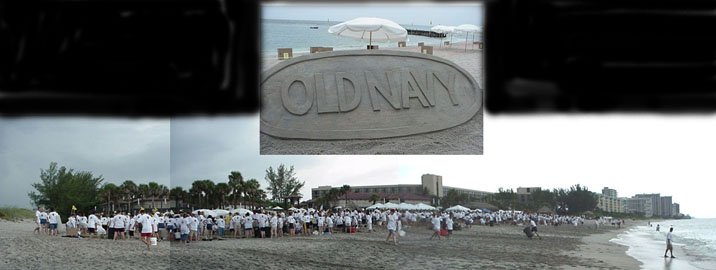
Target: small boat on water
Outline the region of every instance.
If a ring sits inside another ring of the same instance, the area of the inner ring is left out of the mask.
[[[309,28],[311,29],[317,29],[320,27],[314,26],[312,27]]]

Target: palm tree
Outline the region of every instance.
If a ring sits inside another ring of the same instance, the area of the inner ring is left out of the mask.
[[[179,206],[183,204],[178,203],[180,202],[183,203],[187,195],[186,191],[181,187],[175,187],[170,190],[168,195],[170,199],[175,201],[175,207],[178,208],[184,208]]]
[[[137,197],[138,189],[137,185],[131,180],[125,180],[121,186],[120,184],[120,191],[123,197],[123,198],[127,203],[127,211],[130,212],[131,210],[131,204],[133,200]]]
[[[244,183],[244,185],[243,189],[251,204],[251,208],[253,209],[254,208],[254,204],[257,199],[259,195],[260,186],[259,182],[255,179],[250,179]]]
[[[201,200],[202,192],[202,188],[203,182],[199,180],[197,180],[192,183],[191,189],[190,187],[189,192],[192,203],[193,208],[202,208],[201,206],[202,198]]]
[[[159,188],[159,184],[155,182],[149,182],[148,184],[148,188],[149,196],[151,196],[151,202],[152,200],[151,207],[154,208],[155,208],[154,201],[155,197],[158,196]]]
[[[226,183],[217,183],[215,187],[215,195],[218,199],[219,204],[219,208],[222,208],[225,204],[226,198],[231,191],[231,187]]]
[[[369,200],[370,201],[371,201],[374,206],[376,203],[380,198],[380,196],[376,193],[374,193],[370,195]]]
[[[340,188],[339,193],[340,191],[339,195],[341,196],[345,196],[344,198],[345,200],[345,204],[347,207],[347,202],[348,200],[346,195],[351,189],[352,188],[348,185],[344,185]]]
[[[138,191],[139,197],[141,197],[141,199],[145,199],[145,198],[150,196],[150,190],[148,185],[146,184],[139,184],[137,189]]]
[[[208,180],[202,180],[201,187],[201,191],[203,192],[206,202],[206,207],[208,208],[212,207],[212,205],[210,199],[213,199],[214,195],[215,187],[215,185],[213,181],[206,179]]]
[[[163,203],[165,201],[169,194],[169,190],[168,187],[165,186],[160,184],[158,188],[158,192],[157,193],[160,199],[161,197],[162,199],[160,202],[160,208],[163,209],[164,207]]]
[[[233,208],[235,208],[237,203],[237,199],[240,199],[243,191],[242,189],[244,184],[244,180],[243,177],[240,172],[236,171],[232,171],[228,176],[229,181],[228,184],[231,189],[231,196],[232,204]]]
[[[110,204],[111,202],[113,207],[113,202],[116,201],[116,197],[118,194],[118,188],[115,184],[109,183],[107,183],[102,186],[100,190],[100,194],[102,198],[105,202],[107,206],[106,210],[108,215],[111,208],[110,209]]]

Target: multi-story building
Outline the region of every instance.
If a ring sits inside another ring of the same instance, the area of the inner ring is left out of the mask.
[[[672,216],[676,217],[680,216],[680,205],[677,203],[673,203],[672,206]]]
[[[605,212],[620,213],[624,212],[624,208],[622,205],[622,199],[615,197],[606,196],[602,194],[597,194],[598,198],[598,201],[597,208]]]
[[[405,184],[383,185],[355,186],[351,186],[351,190],[347,196],[348,200],[354,200],[353,204],[362,207],[368,202],[368,198],[373,194],[377,194],[380,201],[389,200],[392,202],[402,201],[422,202],[427,204],[432,203],[432,198],[436,197],[439,198],[445,197],[451,191],[455,191],[459,194],[466,194],[470,200],[483,201],[485,197],[491,194],[491,192],[460,188],[455,187],[443,186],[442,176],[430,174],[425,174],[421,176],[421,184]],[[312,200],[318,199],[326,194],[333,187],[329,186],[321,186],[312,189]],[[348,203],[349,208],[351,203]]]
[[[607,187],[604,187],[602,190],[602,195],[604,196],[616,198],[618,197],[616,189],[611,189]]]
[[[633,197],[635,198],[623,198],[624,206],[624,212],[632,214],[642,214],[646,217],[650,217],[654,214],[652,210],[652,198],[639,198]]]
[[[671,217],[672,215],[672,197],[670,196],[664,196],[660,198],[661,204],[660,215],[663,217]]]
[[[539,187],[518,187],[516,192],[519,198],[520,202],[526,202],[532,199],[532,193],[542,189]]]
[[[653,215],[654,216],[661,216],[662,211],[661,210],[661,203],[660,196],[659,192],[654,194],[637,194],[633,197],[636,198],[646,198],[650,200],[651,202],[651,207]]]

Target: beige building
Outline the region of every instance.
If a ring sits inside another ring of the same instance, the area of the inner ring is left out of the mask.
[[[366,203],[368,198],[373,194],[377,194],[381,198],[380,202],[387,200],[394,202],[400,201],[410,203],[409,201],[422,202],[431,205],[433,197],[443,198],[447,193],[454,190],[459,194],[466,194],[470,200],[484,201],[484,198],[493,193],[484,191],[445,186],[443,186],[443,181],[442,176],[431,174],[425,174],[421,176],[421,184],[372,185],[366,186],[351,186],[351,191],[348,196],[356,201],[354,204],[362,208]],[[312,188],[312,196],[311,201],[315,200],[325,195],[333,187],[329,186],[320,186],[316,188]]]
[[[518,195],[520,202],[524,203],[532,199],[532,194],[533,192],[541,190],[541,188],[539,187],[518,187],[516,191],[517,196]]]

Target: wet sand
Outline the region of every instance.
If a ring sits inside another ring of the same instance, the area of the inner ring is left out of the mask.
[[[412,269],[509,269],[522,268],[539,269],[552,268],[575,269],[637,269],[639,263],[624,253],[624,247],[608,241],[613,235],[627,229],[605,228],[595,231],[593,226],[581,226],[539,227],[542,240],[529,240],[522,232],[521,227],[508,225],[490,226],[474,226],[470,229],[455,231],[451,239],[429,240],[431,232],[426,225],[415,225],[404,229],[407,233],[398,246],[385,242],[386,231],[383,226],[373,233],[361,232],[353,234],[336,233],[332,235],[285,237],[277,239],[232,239],[194,242],[188,245],[177,243],[160,242],[158,247],[149,252],[139,240],[115,241],[103,239],[76,239],[33,234],[31,222],[15,223],[2,221],[0,225],[0,269],[43,269],[59,267],[66,268],[91,268],[174,269],[252,269],[260,267],[264,269],[378,269],[389,268]]]
[[[260,154],[267,154],[456,154],[479,155],[483,154],[483,108],[481,108],[472,119],[460,125],[444,130],[414,135],[393,138],[325,141],[276,138],[262,133],[260,135]],[[484,80],[482,67],[483,59],[482,50],[476,49],[471,49],[469,44],[467,51],[459,43],[449,47],[434,47],[433,55],[447,59],[453,62],[468,71],[475,79],[479,85],[484,86]],[[263,58],[262,71],[266,70],[283,60],[278,60],[276,56]],[[399,48],[387,48],[381,50],[388,50],[421,52],[418,46]],[[301,56],[297,53],[294,57]]]

